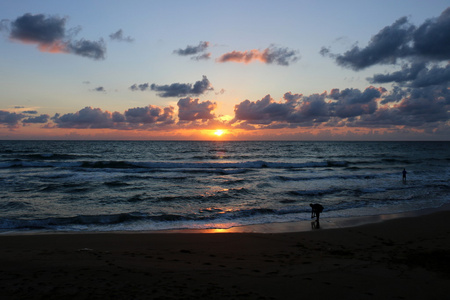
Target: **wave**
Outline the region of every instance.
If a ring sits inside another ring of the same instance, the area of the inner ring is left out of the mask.
[[[315,162],[308,162],[298,163],[265,161],[259,160],[255,161],[233,162],[160,162],[156,161],[152,162],[126,161],[92,161],[72,162],[38,161],[27,161],[15,160],[8,162],[0,162],[0,168],[46,168],[50,167],[63,168],[103,169],[184,169],[188,170],[199,169],[242,169],[237,172],[243,172],[244,169],[258,169],[262,168],[289,169],[314,168],[317,167],[346,167],[349,163],[346,161],[329,161],[327,160]],[[222,171],[234,173],[235,171]]]
[[[67,154],[47,153],[36,153],[32,154],[20,155],[17,157],[29,160],[73,160],[78,159],[76,160],[90,158],[96,157],[91,155],[75,154]]]
[[[284,176],[282,175],[274,177],[275,180],[286,181],[302,181],[319,180],[340,179],[346,180],[349,179],[373,179],[387,176],[392,175],[398,175],[398,172],[388,172],[390,173],[375,174],[343,175],[318,176],[312,176],[308,177],[302,176]]]
[[[344,189],[336,189],[333,188],[329,189],[323,189],[309,190],[305,190],[291,191],[287,193],[294,195],[307,196],[320,196],[334,194],[344,191]]]
[[[291,213],[298,213],[300,209],[296,208],[291,210],[284,209],[278,210],[262,208],[230,211],[224,211],[220,209],[213,209],[201,211],[197,214],[186,215],[172,214],[149,215],[145,213],[136,212],[105,215],[81,215],[69,217],[63,217],[36,219],[4,218],[0,218],[0,230],[4,231],[13,230],[39,230],[78,231],[89,230],[94,231],[107,230],[116,230],[121,227],[124,230],[129,230],[146,228],[150,230],[176,228],[195,228],[198,223],[206,222],[209,224],[227,222],[245,223],[245,218],[251,218],[274,215],[285,215]],[[185,224],[179,225],[180,222]],[[187,226],[186,223],[191,223]],[[214,227],[214,225],[209,226]]]
[[[242,188],[236,188],[226,189],[218,191],[211,193],[195,195],[183,195],[167,196],[159,197],[154,200],[156,202],[168,202],[187,203],[191,203],[192,201],[207,202],[213,202],[218,203],[218,201],[226,199],[232,199],[241,195],[249,194],[251,192],[245,188],[241,187]]]

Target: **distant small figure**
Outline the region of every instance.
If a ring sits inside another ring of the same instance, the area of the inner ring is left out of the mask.
[[[407,172],[405,168],[404,168],[402,172],[402,176],[403,182],[406,182],[406,176]]]
[[[312,208],[311,217],[312,218],[316,217],[316,222],[319,223],[320,212],[321,213],[323,211],[324,207],[322,205],[318,204],[312,204],[311,202],[310,207]]]

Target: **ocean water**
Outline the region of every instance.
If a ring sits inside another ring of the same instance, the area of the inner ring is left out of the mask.
[[[321,218],[361,216],[402,212],[426,208],[434,208],[450,202],[450,142],[185,142],[135,141],[0,141],[0,232],[43,231],[143,231],[147,230],[225,228],[242,225],[310,220],[310,203],[321,203],[325,208]],[[407,182],[402,182],[402,168],[407,170]]]

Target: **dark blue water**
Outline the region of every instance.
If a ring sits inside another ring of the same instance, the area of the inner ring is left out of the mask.
[[[226,228],[240,225],[307,220],[310,216],[309,203],[321,203],[325,208],[323,217],[347,217],[400,212],[440,206],[450,202],[450,142],[185,142],[123,141],[0,141],[0,232],[40,230],[88,231],[121,230],[149,230],[191,228]],[[408,171],[406,183],[402,182],[401,173],[404,167]]]

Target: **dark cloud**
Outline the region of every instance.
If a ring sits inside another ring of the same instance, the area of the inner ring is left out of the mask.
[[[100,92],[106,92],[106,91],[103,86],[99,86],[99,87],[93,89],[93,91]]]
[[[133,91],[143,91],[150,90],[150,84],[148,83],[144,83],[146,84],[142,84],[136,85],[138,84],[133,84],[129,89]]]
[[[267,48],[262,51],[255,49],[247,51],[234,51],[224,54],[216,60],[221,63],[228,62],[235,62],[248,64],[254,61],[260,61],[267,64],[276,64],[286,66],[298,60],[299,56],[297,55],[297,51],[291,50],[287,48],[281,48],[273,46]]]
[[[372,114],[364,115],[359,118],[347,123],[347,126],[362,127],[376,127],[380,128],[394,126],[403,126],[427,129],[445,126],[446,122],[450,119],[450,92],[447,88],[443,88],[438,86],[432,86],[423,88],[403,89],[397,88],[395,93],[396,99],[389,100],[388,103],[395,103],[390,107],[380,107]]]
[[[412,51],[409,45],[414,28],[415,27],[408,23],[407,18],[403,17],[390,26],[388,26],[383,29],[371,39],[368,45],[362,49],[356,46],[342,55],[337,55],[335,58],[337,63],[342,66],[351,68],[355,70],[360,70],[376,64],[391,64],[396,63],[397,59],[411,55]]]
[[[398,102],[402,100],[407,94],[407,91],[397,86],[394,86],[392,90],[385,94],[382,101],[381,100],[380,104],[387,104],[393,102]]]
[[[90,41],[82,39],[83,40],[73,41],[68,44],[67,47],[71,53],[96,60],[101,60],[105,59],[106,47],[104,42],[102,38],[98,41]]]
[[[347,89],[341,92],[332,91],[327,97],[334,101],[328,104],[332,118],[326,125],[354,127],[379,128],[390,128],[394,126],[413,127],[430,132],[439,127],[442,132],[449,131],[448,122],[450,118],[450,66],[448,62],[450,58],[450,8],[447,8],[439,17],[427,20],[421,25],[417,27],[409,23],[406,17],[400,19],[390,26],[386,27],[373,37],[365,48],[355,47],[341,55],[332,54],[328,48],[321,48],[321,54],[333,57],[339,65],[356,70],[360,70],[376,64],[394,64],[400,61],[402,65],[401,70],[384,74],[376,74],[366,79],[373,84],[393,83],[393,89],[388,92],[383,89],[370,88],[362,92],[355,90]]]
[[[368,78],[369,82],[374,83],[384,83],[395,82],[399,83],[407,81],[410,81],[415,79],[421,70],[422,71],[425,67],[425,62],[421,62],[411,65],[403,65],[402,70],[398,71],[388,74],[375,74],[372,78]]]
[[[445,10],[442,13],[437,19],[430,19],[425,22],[415,30],[413,37],[414,49],[417,54],[424,57],[435,60],[446,60],[450,59],[450,7]]]
[[[269,124],[276,121],[284,121],[288,119],[294,108],[294,106],[290,103],[276,103],[270,95],[267,95],[261,99],[254,102],[246,100],[235,106],[235,117],[233,121],[234,122],[238,120],[244,120],[251,124]]]
[[[191,58],[192,59],[196,60],[209,59],[211,54],[212,53],[204,53],[209,46],[209,42],[205,41],[201,41],[197,46],[192,46],[188,45],[185,49],[182,49],[174,50],[173,53],[183,56],[188,56],[197,55]]]
[[[397,107],[400,113],[407,116],[413,116],[418,121],[427,122],[448,121],[450,118],[450,92],[448,88],[434,87],[428,87],[424,88],[416,88],[411,90],[410,94],[401,101]]]
[[[125,130],[134,129],[145,129],[168,126],[175,123],[175,116],[174,107],[168,107],[162,108],[151,105],[146,107],[141,107],[131,108],[125,111],[123,114],[119,112],[112,112],[104,111],[99,108],[86,107],[74,113],[70,113],[62,115],[58,114],[51,118],[58,128],[97,129],[104,128]]]
[[[63,128],[113,128],[114,124],[112,120],[112,114],[107,111],[103,111],[99,108],[86,107],[75,113],[70,113],[62,115],[56,114],[52,119],[58,127]]]
[[[34,117],[30,117],[23,120],[22,122],[25,123],[47,123],[50,117],[50,116],[46,114],[42,114],[42,115]]]
[[[308,124],[312,126],[317,123],[324,122],[328,121],[331,115],[330,107],[328,103],[325,101],[326,93],[322,94],[314,94],[306,97],[302,97],[302,101],[298,102],[298,106],[296,110],[292,113],[289,119],[289,122],[294,124],[299,123]]]
[[[406,86],[415,87],[424,87],[434,85],[447,85],[450,81],[450,65],[448,64],[444,67],[442,67],[435,65],[430,68],[426,67],[426,63],[415,63],[417,64],[405,65],[403,66],[402,70],[387,74],[377,74],[372,77],[367,79],[372,83],[387,83],[392,82]]]
[[[160,97],[183,97],[192,95],[193,96],[197,96],[203,94],[208,91],[213,90],[213,88],[206,76],[203,76],[203,79],[192,84],[179,83],[175,83],[168,85],[161,85],[151,84],[150,89],[157,92]]]
[[[291,50],[287,48],[269,47],[271,48],[266,49],[265,52],[266,63],[271,64],[273,63],[284,66],[288,66],[291,63],[296,62],[299,58],[298,54],[297,56],[297,51]]]
[[[62,41],[65,37],[65,25],[66,19],[53,16],[47,17],[42,14],[34,15],[27,13],[17,19],[11,23],[11,29],[10,36],[11,38],[27,42],[34,42],[40,44],[51,44],[57,41]]]
[[[191,57],[192,60],[196,60],[198,61],[202,60],[206,60],[210,59],[211,55],[211,53],[205,53],[203,54]]]
[[[288,92],[284,94],[283,98],[289,103],[295,103],[302,98],[303,95],[301,94],[293,94],[290,92]]]
[[[356,89],[346,89],[341,91],[337,89],[332,90],[330,93],[316,94],[305,96],[299,94],[285,93],[284,98],[285,102],[276,102],[269,94],[260,100],[254,101],[246,100],[235,106],[235,117],[231,123],[242,122],[245,124],[261,125],[265,128],[273,128],[283,126],[289,127],[304,126],[312,126],[326,123],[333,119],[336,120],[345,120],[349,118],[358,117],[369,114],[373,114],[378,108],[378,102],[386,91],[381,88],[368,87],[363,91]]]
[[[159,124],[165,125],[174,123],[174,108],[170,106],[171,107],[162,108],[155,106],[151,105],[146,107],[141,107],[128,109],[124,114],[125,118],[128,123],[137,124]]]
[[[335,115],[341,118],[345,118],[358,116],[366,114],[371,114],[375,112],[377,108],[377,104],[376,100],[381,96],[381,91],[373,87],[368,87],[363,93],[358,89],[346,89],[342,91],[335,89],[330,92],[329,98],[336,100],[336,102],[331,105],[335,113]]]
[[[357,70],[360,70],[378,64],[394,64],[400,59],[407,59],[411,60],[415,63],[426,60],[437,61],[442,61],[450,59],[450,8],[448,8],[437,18],[426,20],[421,26],[417,27],[409,23],[407,17],[402,17],[391,25],[384,28],[378,33],[372,37],[368,45],[364,48],[356,46],[341,55],[332,54],[328,48],[323,47],[319,52],[323,55],[328,55],[334,58],[339,65]]]
[[[78,40],[73,40],[72,36],[79,32],[79,28],[65,30],[66,19],[55,16],[46,16],[42,14],[33,15],[28,13],[20,17],[10,23],[9,33],[11,39],[27,43],[37,44],[39,50],[44,52],[55,53],[70,53],[97,60],[104,59],[106,51],[106,46],[102,39],[98,41]]]
[[[22,114],[13,113],[6,111],[0,110],[0,124],[4,125],[8,127],[15,127],[19,122],[21,120],[26,116]]]
[[[121,29],[118,30],[118,31],[109,35],[110,39],[122,42],[130,42],[130,43],[134,41],[134,39],[133,38],[129,36],[125,37],[123,34],[123,30]]]
[[[430,69],[424,69],[419,73],[415,79],[411,81],[410,85],[413,87],[425,87],[435,85],[440,85],[447,86],[450,81],[450,66],[448,63],[447,66],[443,67],[434,66]]]
[[[3,125],[10,128],[14,128],[18,127],[20,122],[22,122],[22,124],[37,123],[47,123],[50,117],[46,114],[34,117],[26,116],[32,114],[37,114],[37,111],[24,111],[23,113],[19,113],[11,112],[0,110],[0,125]]]
[[[178,104],[178,116],[180,121],[185,121],[206,120],[210,120],[215,118],[215,116],[212,112],[217,106],[216,102],[206,101],[199,103],[199,99],[193,99],[188,97],[179,100],[177,106]]]

